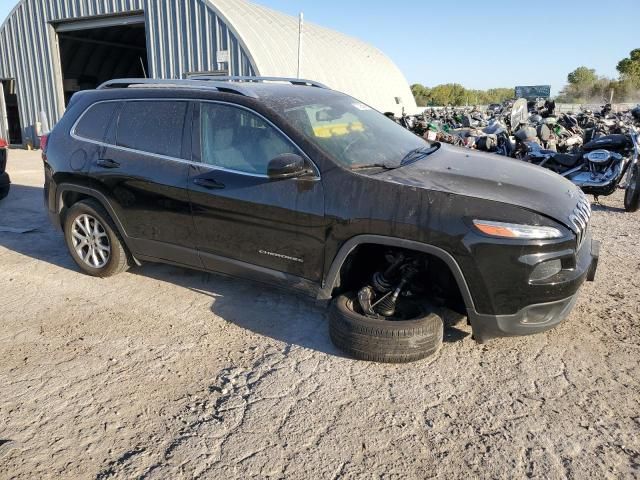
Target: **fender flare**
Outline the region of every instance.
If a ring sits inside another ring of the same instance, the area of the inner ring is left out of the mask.
[[[321,289],[318,295],[318,300],[330,300],[341,269],[347,257],[359,246],[365,244],[371,244],[402,248],[421,252],[435,256],[444,262],[450,269],[459,288],[468,311],[475,312],[475,306],[468,285],[461,269],[457,262],[451,254],[440,248],[432,245],[400,238],[376,235],[360,235],[351,238],[343,244],[333,261],[326,276]]]
[[[64,193],[69,192],[75,192],[87,195],[98,201],[111,217],[115,224],[121,237],[125,243],[132,256],[134,255],[130,247],[127,234],[121,222],[107,197],[99,190],[85,186],[68,183],[62,183],[57,186],[56,193],[56,214],[59,216],[62,211],[64,205],[63,198]],[[135,258],[134,256],[134,260],[139,263]]]

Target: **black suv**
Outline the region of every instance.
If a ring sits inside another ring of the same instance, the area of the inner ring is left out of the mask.
[[[9,176],[6,172],[7,159],[8,153],[8,143],[0,137],[0,199],[4,198],[8,195],[10,188],[10,180]]]
[[[242,277],[299,290],[330,303],[330,333],[335,344],[357,358],[394,362],[417,360],[436,351],[443,338],[442,308],[454,310],[468,317],[476,340],[541,332],[555,326],[569,314],[583,280],[594,278],[599,246],[589,233],[590,204],[578,188],[552,172],[515,160],[424,141],[360,101],[312,82],[280,79],[202,77],[188,80],[115,80],[74,96],[66,113],[49,136],[44,153],[45,200],[53,223],[62,228],[70,253],[83,272],[104,278],[145,262],[160,262]]]

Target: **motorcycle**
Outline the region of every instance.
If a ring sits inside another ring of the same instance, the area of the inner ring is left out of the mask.
[[[526,142],[525,147],[527,151],[523,160],[551,170],[563,176],[582,189],[584,193],[594,195],[597,201],[599,196],[607,196],[613,194],[617,188],[625,189],[624,207],[627,212],[634,212],[640,209],[640,176],[638,159],[640,150],[639,142],[640,136],[640,130],[634,127],[629,127],[628,132],[623,134],[612,134],[598,137],[584,144],[580,152],[574,153],[560,153],[542,148],[536,142]]]

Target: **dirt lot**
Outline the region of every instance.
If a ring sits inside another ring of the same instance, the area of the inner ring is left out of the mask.
[[[11,150],[9,168],[14,184],[9,197],[0,203],[0,478],[47,478],[328,478],[640,478],[640,215],[621,212],[621,195],[603,200],[607,207],[596,206],[593,222],[596,237],[604,241],[598,281],[583,288],[578,306],[567,323],[550,333],[529,338],[497,340],[483,347],[472,342],[467,326],[447,330],[447,342],[437,356],[415,364],[395,366],[359,362],[343,357],[329,342],[324,311],[304,299],[247,282],[164,266],[149,265],[112,279],[100,280],[81,275],[68,255],[61,236],[49,224],[42,207],[42,175],[38,154]],[[8,232],[6,227],[30,230],[25,233]]]

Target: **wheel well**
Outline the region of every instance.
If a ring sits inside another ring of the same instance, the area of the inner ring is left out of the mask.
[[[63,220],[67,210],[75,204],[82,200],[86,199],[91,198],[89,195],[75,191],[66,191],[62,193],[62,203],[60,206],[61,213],[61,217]]]
[[[69,209],[74,205],[81,201],[89,199],[94,201],[100,205],[105,210],[105,214],[109,216],[114,223],[116,231],[122,240],[124,249],[130,264],[141,265],[141,262],[134,257],[118,222],[118,219],[114,217],[107,207],[97,197],[87,193],[80,192],[73,190],[67,190],[62,192],[60,199],[60,203],[59,207],[60,213],[59,217],[62,226],[64,226],[66,216]]]
[[[425,287],[420,296],[437,305],[444,306],[466,316],[467,312],[462,293],[453,273],[447,264],[436,255],[409,249],[376,244],[363,244],[356,247],[347,257],[342,265],[338,277],[337,285],[333,293],[334,296],[349,291],[357,291],[370,282],[374,273],[384,270],[387,266],[386,255],[391,254],[403,253],[423,260],[426,267],[420,274],[420,281]]]
[[[75,204],[84,199],[91,198],[89,195],[85,194],[75,191],[64,191],[61,195],[60,199],[60,203],[58,206],[59,213],[58,218],[62,229],[64,226],[65,220],[68,210]]]

